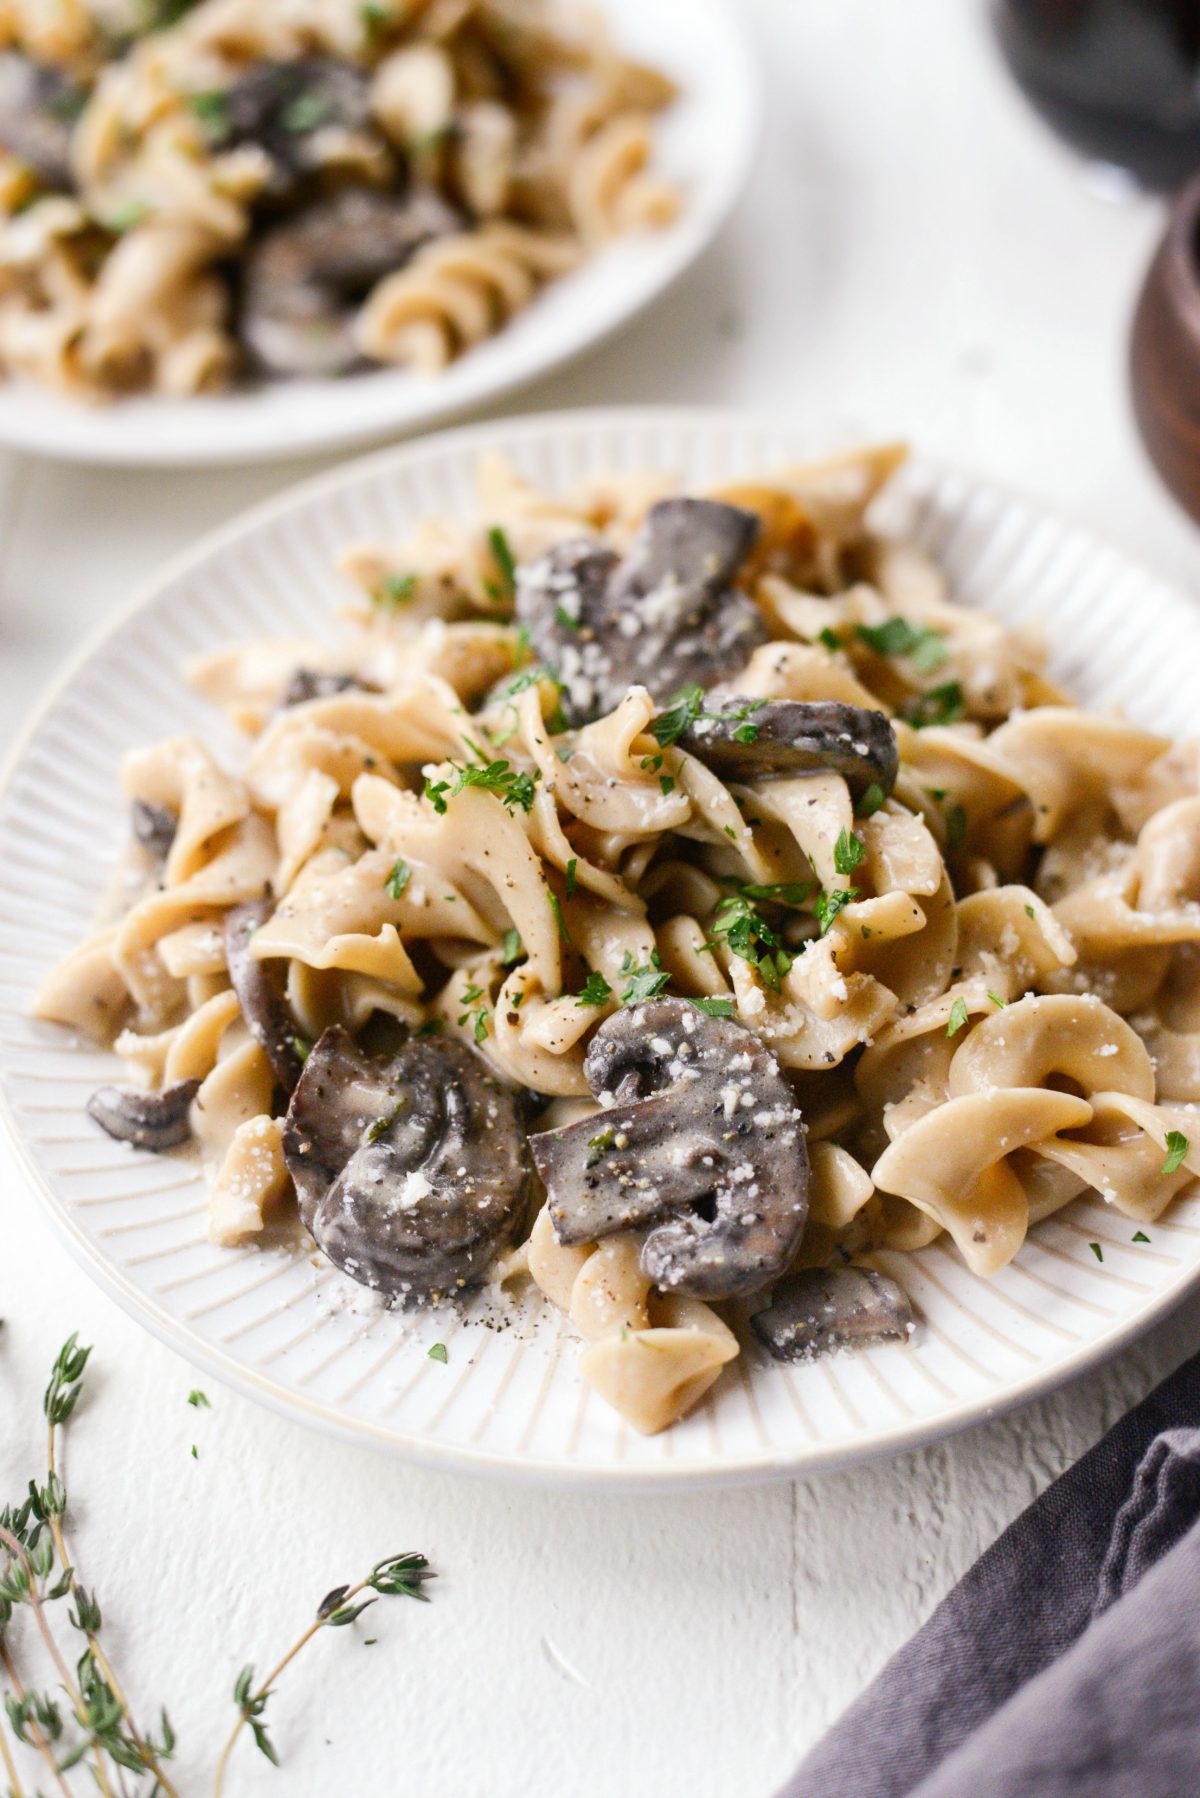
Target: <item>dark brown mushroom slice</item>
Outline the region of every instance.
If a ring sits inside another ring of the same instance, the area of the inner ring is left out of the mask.
[[[286,708],[319,699],[334,697],[347,691],[379,692],[379,688],[350,672],[326,671],[315,670],[305,667],[296,667],[280,697],[279,706]]]
[[[893,792],[900,756],[892,724],[882,712],[832,701],[738,700],[715,706],[687,726],[679,744],[725,781],[806,775],[830,771],[840,774],[856,796],[872,785],[878,785],[886,795]]]
[[[177,815],[168,807],[139,799],[133,799],[130,810],[131,830],[136,841],[158,861],[165,861],[170,852],[178,826]]]
[[[88,1115],[111,1136],[141,1149],[157,1153],[181,1145],[191,1137],[189,1109],[201,1082],[192,1078],[154,1093],[108,1086],[98,1089],[87,1102]]]
[[[584,540],[561,543],[517,572],[516,613],[538,658],[563,679],[563,709],[569,724],[579,726],[615,708],[633,684],[643,684],[660,700],[693,683],[706,688],[739,672],[767,633],[757,606],[730,583],[754,544],[760,524],[755,514],[715,501],[678,497],[652,506],[622,562],[605,546]]]
[[[297,1026],[271,971],[250,952],[250,938],[273,913],[273,901],[268,897],[244,902],[227,910],[224,920],[224,946],[229,977],[247,1027],[266,1053],[279,1084],[290,1094],[295,1087],[304,1064],[297,1040]]]
[[[585,1074],[592,1092],[606,1104],[602,1113],[530,1139],[535,1165],[547,1191],[550,1220],[561,1244],[584,1244],[627,1228],[650,1228],[641,1250],[641,1268],[660,1289],[712,1300],[754,1293],[778,1277],[796,1255],[807,1217],[810,1173],[804,1134],[792,1091],[776,1058],[757,1036],[732,1020],[711,1018],[681,999],[660,999],[625,1008],[600,1025],[585,1057]]]
[[[244,264],[238,330],[261,371],[284,376],[342,374],[361,360],[351,328],[359,302],[380,279],[404,265],[424,242],[462,227],[462,215],[432,191],[416,191],[408,195],[363,188],[346,188],[318,200],[263,233],[247,252]]]
[[[529,1161],[516,1096],[493,1076],[481,1055],[450,1039],[410,1039],[388,1056],[370,1057],[338,1025],[326,1030],[310,1054],[288,1110],[283,1139],[284,1154],[298,1193],[301,1216],[320,1248],[350,1277],[391,1297],[417,1298],[453,1294],[478,1280],[498,1250],[511,1241],[526,1217],[530,1192]]]
[[[886,1276],[868,1268],[844,1267],[829,1269],[808,1269],[784,1279],[776,1288],[769,1305],[750,1319],[752,1326],[774,1359],[789,1362],[812,1359],[827,1352],[859,1348],[884,1340],[908,1340],[914,1323],[912,1305],[900,1285]]]
[[[29,167],[50,188],[70,191],[74,185],[70,158],[72,126],[87,97],[85,92],[57,69],[31,61],[14,51],[0,53],[0,145]]]
[[[266,152],[273,168],[266,190],[267,199],[289,198],[320,162],[315,136],[327,126],[358,133],[371,129],[368,79],[364,71],[334,58],[311,55],[287,61],[264,61],[251,64],[202,114],[209,139],[223,150],[246,142]]]

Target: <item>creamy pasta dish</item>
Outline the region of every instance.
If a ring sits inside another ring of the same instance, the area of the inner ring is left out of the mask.
[[[143,391],[183,395],[226,387],[237,377],[333,376],[380,363],[433,371],[498,330],[540,290],[618,234],[671,221],[678,195],[651,171],[655,116],[674,95],[669,79],[620,55],[599,16],[541,0],[48,0],[0,0],[0,367],[90,399]]]
[[[871,527],[868,509],[903,455],[885,446],[694,496],[656,478],[611,478],[564,497],[536,492],[499,461],[481,467],[478,525],[426,521],[406,542],[354,547],[344,561],[357,592],[340,642],[253,642],[199,660],[189,678],[247,737],[242,767],[225,769],[194,736],[135,751],[123,764],[131,843],[114,913],[42,985],[36,1012],[113,1045],[130,1072],[89,1106],[97,1125],[145,1151],[195,1142],[209,1171],[211,1234],[222,1245],[248,1241],[292,1207],[323,1256],[394,1304],[449,1299],[487,1282],[532,1281],[579,1333],[583,1377],[639,1430],[656,1431],[686,1413],[741,1351],[788,1361],[910,1333],[916,1325],[896,1267],[943,1232],[981,1279],[1015,1256],[1030,1225],[1090,1190],[1133,1220],[1155,1219],[1200,1165],[1200,765],[1197,751],[1114,716],[1079,710],[1044,675],[1041,643],[955,601],[923,551]]]

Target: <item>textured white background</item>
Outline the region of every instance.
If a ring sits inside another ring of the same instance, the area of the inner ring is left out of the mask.
[[[245,1749],[228,1788],[233,1795],[359,1793],[365,1798],[603,1798],[653,1791],[661,1798],[764,1798],[997,1531],[1195,1343],[1200,1309],[1195,1300],[1116,1364],[1013,1418],[853,1474],[708,1497],[603,1499],[484,1486],[421,1473],[310,1435],[209,1384],[211,1412],[187,1408],[193,1374],[96,1293],[53,1240],[5,1151],[0,1178],[0,1491],[8,1498],[41,1466],[38,1403],[46,1363],[70,1328],[98,1344],[89,1402],[72,1428],[69,1468],[85,1580],[99,1586],[116,1654],[136,1695],[168,1702],[179,1733],[184,1798],[205,1791],[238,1665],[280,1651],[325,1590],[391,1549],[422,1547],[443,1570],[435,1605],[382,1604],[356,1629],[319,1638],[271,1703],[283,1773]],[[1131,434],[1123,377],[1127,315],[1161,219],[1153,201],[1112,204],[1033,120],[1000,71],[976,4],[955,0],[741,0],[768,72],[764,144],[751,192],[722,240],[674,294],[617,342],[530,393],[510,410],[622,401],[722,401],[899,433],[1053,501],[1186,586],[1200,587],[1200,537],[1162,495]],[[10,737],[37,689],[85,628],[167,552],[304,471],[296,465],[198,476],[97,475],[0,459],[0,728]]]

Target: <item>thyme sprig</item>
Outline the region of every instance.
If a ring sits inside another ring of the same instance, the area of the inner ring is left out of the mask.
[[[410,1552],[389,1556],[374,1565],[369,1574],[353,1585],[335,1587],[321,1602],[312,1621],[263,1680],[257,1680],[253,1664],[244,1665],[235,1681],[233,1696],[239,1715],[226,1741],[218,1763],[212,1798],[222,1798],[229,1761],[242,1730],[248,1727],[260,1752],[276,1766],[279,1761],[262,1716],[281,1676],[310,1640],[325,1628],[346,1627],[381,1596],[408,1596],[428,1603],[429,1594],[422,1588],[437,1575],[424,1555]],[[354,1602],[366,1591],[374,1595],[358,1603]]]

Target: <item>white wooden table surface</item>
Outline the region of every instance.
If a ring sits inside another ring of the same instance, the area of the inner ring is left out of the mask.
[[[744,1492],[625,1500],[509,1489],[427,1474],[313,1436],[210,1384],[211,1412],[187,1407],[193,1372],[104,1299],[65,1256],[7,1157],[0,1176],[0,1498],[14,1497],[39,1465],[38,1403],[48,1361],[71,1328],[97,1344],[91,1398],[72,1427],[69,1467],[85,1579],[99,1588],[115,1650],[135,1694],[169,1704],[179,1735],[184,1798],[205,1791],[238,1666],[282,1650],[323,1593],[391,1549],[423,1548],[443,1571],[434,1605],[381,1604],[365,1628],[321,1637],[271,1702],[282,1774],[245,1746],[230,1791],[420,1798],[764,1797],[1006,1522],[1196,1343],[1200,1301],[1194,1301],[1116,1363],[1016,1416],[861,1471]],[[511,411],[619,401],[721,401],[901,434],[1053,501],[1168,575],[1200,590],[1200,535],[1171,507],[1142,458],[1129,421],[1123,373],[1127,316],[1160,219],[1153,201],[1113,204],[1039,127],[1002,74],[975,4],[946,0],[741,0],[767,66],[768,118],[754,185],[725,237],[671,296],[616,342],[513,403]],[[113,474],[0,462],[0,724],[6,739],[64,653],[154,563],[241,507],[307,472],[296,464],[198,475]]]

